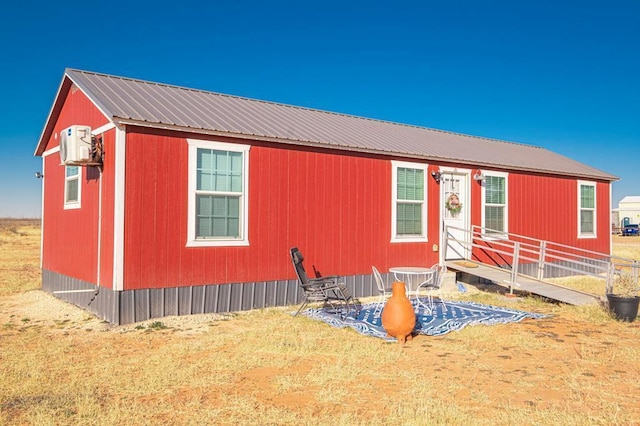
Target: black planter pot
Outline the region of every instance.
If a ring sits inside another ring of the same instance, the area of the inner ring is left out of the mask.
[[[640,297],[625,297],[612,294],[607,294],[609,309],[618,320],[632,322],[636,319],[640,303]]]

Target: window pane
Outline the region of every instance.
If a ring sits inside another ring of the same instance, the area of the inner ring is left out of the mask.
[[[422,204],[409,204],[397,203],[397,212],[396,231],[398,235],[422,235]]]
[[[397,168],[397,198],[400,200],[409,200],[424,201],[424,169]]]
[[[78,176],[79,174],[79,170],[78,166],[66,166],[66,177]]]
[[[197,148],[197,179],[196,186],[197,190],[210,191],[233,192],[242,192],[242,183],[243,153],[239,152],[223,151]]]
[[[212,236],[225,236],[223,237],[229,236],[227,230],[227,222],[226,218],[214,217],[212,219]]]
[[[594,233],[594,212],[591,210],[582,210],[580,213],[580,233]]]
[[[398,168],[397,171],[397,198],[400,199],[407,199],[406,196],[406,175],[407,169],[403,168]]]
[[[233,196],[196,195],[196,238],[221,237],[239,237],[240,233],[239,219],[240,209],[240,201],[239,197]]]
[[[595,208],[595,187],[588,185],[581,185],[581,208]]]
[[[229,217],[231,217],[235,218],[239,217],[240,209],[239,197],[227,197],[228,204],[228,208],[227,212]]]
[[[485,202],[489,204],[505,204],[505,187],[506,179],[503,177],[491,176],[487,176],[485,180]]]
[[[490,230],[495,230],[500,232],[504,232],[504,207],[500,206],[485,206],[485,227]]]
[[[211,221],[209,217],[198,217],[196,221],[196,229],[197,237],[201,237],[200,238],[213,235],[212,234],[211,227]]]
[[[72,202],[78,202],[78,186],[79,182],[78,178],[74,178],[66,181],[66,198],[65,200],[67,203]]]
[[[213,169],[212,164],[212,151],[204,149],[197,149],[197,190],[212,190],[212,175],[211,170]]]

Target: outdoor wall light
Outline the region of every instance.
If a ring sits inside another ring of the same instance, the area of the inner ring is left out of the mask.
[[[432,171],[431,174],[434,179],[436,183],[440,183],[441,173],[438,171]]]
[[[479,171],[474,174],[473,179],[477,181],[481,181],[485,179],[485,177],[486,176],[482,175],[481,171]]]

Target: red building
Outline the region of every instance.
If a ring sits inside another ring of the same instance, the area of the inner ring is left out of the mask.
[[[148,82],[69,69],[65,73],[35,153],[43,158],[43,217],[42,258],[43,288],[118,325],[168,315],[231,311],[298,303],[301,297],[287,250],[297,245],[311,264],[323,274],[340,274],[358,297],[374,294],[371,265],[385,272],[394,264],[428,266],[456,255],[456,250],[442,250],[442,231],[445,224],[467,229],[476,224],[500,233],[514,233],[605,253],[611,250],[610,229],[611,183],[618,178],[542,148]],[[81,158],[61,165],[61,155]]]

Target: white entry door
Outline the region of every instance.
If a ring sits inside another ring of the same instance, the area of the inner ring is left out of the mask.
[[[441,213],[443,228],[448,225],[449,235],[454,237],[457,241],[448,238],[444,256],[445,260],[462,259],[468,259],[469,253],[469,248],[468,244],[469,233],[451,227],[469,230],[470,219],[469,172],[447,171],[443,171],[440,178],[441,198]]]

